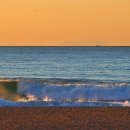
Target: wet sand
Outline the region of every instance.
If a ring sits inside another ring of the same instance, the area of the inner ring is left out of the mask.
[[[130,130],[130,108],[128,107],[1,107],[0,110],[0,130]]]

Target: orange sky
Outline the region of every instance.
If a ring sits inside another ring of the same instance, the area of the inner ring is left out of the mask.
[[[0,0],[0,45],[94,45],[98,44],[105,45],[130,45],[130,0]]]

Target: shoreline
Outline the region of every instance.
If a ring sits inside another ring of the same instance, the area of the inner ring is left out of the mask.
[[[0,107],[0,129],[3,130],[54,130],[84,130],[88,129],[95,130],[116,130],[114,129],[123,130],[130,129],[130,107]]]

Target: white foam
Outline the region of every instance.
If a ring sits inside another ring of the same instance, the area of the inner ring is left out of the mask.
[[[128,101],[124,101],[123,104],[123,106],[130,106],[130,102]]]
[[[130,99],[130,85],[128,84],[122,83],[116,84],[108,83],[102,84],[104,83],[98,84],[88,84],[81,86],[79,84],[77,85],[71,85],[71,84],[68,86],[52,84],[44,84],[40,82],[33,80],[29,80],[29,79],[27,80],[21,80],[19,83],[18,91],[20,94],[29,95],[33,95],[35,98],[44,100],[45,96],[46,97],[49,99],[56,101],[61,100],[71,100],[71,101],[76,99],[80,100],[81,99],[94,101],[103,100],[114,100],[112,101],[126,100]]]

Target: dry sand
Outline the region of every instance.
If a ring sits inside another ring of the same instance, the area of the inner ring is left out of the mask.
[[[126,107],[1,107],[0,110],[0,130],[130,130],[130,108]]]

